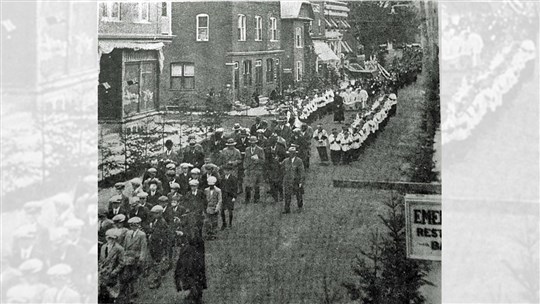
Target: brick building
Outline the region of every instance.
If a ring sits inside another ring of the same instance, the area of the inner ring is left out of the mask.
[[[159,100],[159,88],[164,56],[163,51],[164,45],[172,40],[171,23],[171,2],[99,2],[99,11],[98,36],[100,62],[100,67],[98,93],[98,117],[100,121],[129,121],[155,112],[160,109]]]
[[[283,39],[282,45],[285,52],[283,63],[283,83],[285,88],[297,86],[307,74],[311,73],[315,63],[313,57],[313,62],[310,62],[311,54],[313,51],[313,46],[310,35],[310,24],[314,19],[314,14],[312,8],[311,3],[307,1],[281,1],[282,35]]]
[[[229,98],[246,101],[250,100],[254,92],[262,96],[269,96],[272,90],[280,91],[281,83],[281,63],[283,52],[281,45],[280,3],[276,1],[240,2],[173,2],[172,12],[174,37],[171,45],[164,48],[165,57],[163,73],[164,79],[160,85],[160,99],[169,106],[173,106],[180,100],[194,101],[197,107],[203,104],[205,96],[211,92],[225,92]]]

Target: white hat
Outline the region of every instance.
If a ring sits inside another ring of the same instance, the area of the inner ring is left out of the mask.
[[[396,94],[393,93],[389,95],[389,98],[392,100],[396,100],[397,98]]]
[[[209,176],[207,180],[208,185],[215,185],[217,181],[217,178],[213,176]]]
[[[106,236],[107,237],[116,239],[117,238],[121,235],[121,233],[120,229],[116,228],[110,228],[112,229],[108,229],[105,234]]]
[[[35,258],[33,258],[23,262],[18,268],[22,273],[36,273],[40,271],[43,267],[44,263],[40,260]]]
[[[188,163],[181,163],[179,166],[182,168],[187,168],[192,167],[194,166]]]
[[[200,169],[196,168],[193,168],[190,172],[193,174],[200,174]]]
[[[164,210],[165,209],[161,206],[159,205],[155,205],[157,206],[152,207],[151,212],[163,212]]]
[[[177,166],[173,163],[170,163],[166,165],[166,169],[175,169],[176,167]]]
[[[133,217],[128,220],[128,224],[133,224],[131,223],[136,224],[141,223],[141,221],[142,221],[140,217]]]
[[[217,132],[221,133],[224,132],[224,129],[220,127],[221,128],[217,128],[216,131]]]
[[[116,222],[120,223],[125,221],[126,217],[124,214],[119,214],[115,215],[112,219],[116,224]]]
[[[199,185],[199,181],[195,179],[193,179],[189,181],[189,185],[192,186],[197,186]]]
[[[12,287],[7,291],[6,296],[6,303],[28,303],[32,302],[32,298],[35,294],[33,292],[29,292],[28,289],[29,286],[25,284],[21,284]]]
[[[146,198],[148,197],[148,193],[144,192],[139,192],[137,195],[137,197],[142,198]]]
[[[49,268],[47,272],[48,275],[67,275],[71,273],[72,272],[72,268],[69,265],[65,264],[58,264]]]

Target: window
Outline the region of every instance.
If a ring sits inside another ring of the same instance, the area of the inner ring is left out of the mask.
[[[194,63],[178,62],[180,63],[171,63],[171,73],[170,82],[171,90],[190,90],[194,89]]]
[[[200,14],[196,16],[197,35],[196,40],[199,41],[208,41],[209,39],[209,18],[207,14]]]
[[[266,80],[268,83],[272,83],[274,78],[274,61],[272,58],[268,58],[266,61]]]
[[[295,36],[296,46],[297,48],[301,48],[302,46],[302,28],[297,26]]]
[[[251,69],[252,71],[252,64],[251,60],[245,60],[243,63],[244,67],[243,72],[243,82],[244,86],[251,86],[252,82]]]
[[[128,116],[133,114],[145,112],[156,109],[157,93],[157,82],[158,76],[157,61],[130,61],[125,63],[124,75],[126,83],[123,95],[123,113]]]
[[[235,79],[234,80],[234,89],[238,89],[239,87],[239,62],[235,62],[234,69],[234,75]]]
[[[246,41],[246,16],[244,15],[238,15],[238,40],[241,41]]]
[[[257,41],[261,41],[262,39],[262,18],[259,16],[255,16],[255,40]]]
[[[270,39],[271,41],[275,41],[278,40],[277,35],[277,19],[273,17],[271,18],[270,19]]]
[[[296,79],[297,81],[301,81],[302,79],[302,63],[301,61],[297,61],[296,66]]]
[[[119,21],[120,19],[120,3],[118,2],[102,2],[100,3],[101,15],[101,20],[106,21]]]
[[[149,22],[149,17],[150,3],[148,2],[138,2],[137,5],[138,17],[138,21],[141,22]]]
[[[168,13],[167,12],[167,2],[162,2],[162,9],[161,16],[166,17],[167,17]]]

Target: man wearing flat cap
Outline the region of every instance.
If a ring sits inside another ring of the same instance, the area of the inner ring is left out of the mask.
[[[297,201],[297,205],[300,211],[303,206],[303,185],[305,177],[305,172],[304,165],[301,159],[297,155],[297,151],[295,147],[290,147],[288,151],[289,157],[285,159],[282,163],[283,173],[283,183],[285,203],[285,207],[283,213],[290,213],[290,206],[291,200],[293,193],[296,197]]]
[[[148,183],[148,195],[147,199],[146,199],[150,209],[154,206],[158,204],[158,199],[163,195],[161,191],[157,188],[159,187],[157,181],[153,180]]]
[[[113,186],[115,187],[116,195],[119,195],[121,198],[121,204],[124,208],[128,208],[129,206],[129,197],[124,194],[125,186],[126,185],[122,182],[118,182]]]
[[[117,295],[114,291],[116,285],[117,287],[119,276],[124,266],[122,262],[124,255],[124,248],[118,243],[118,239],[121,233],[117,228],[111,228],[105,232],[107,243],[102,246],[99,258],[98,266],[99,278],[99,283],[98,298],[100,303],[113,303]]]
[[[170,193],[172,184],[176,183],[178,182],[178,178],[176,174],[176,170],[175,169],[174,164],[169,164],[167,169],[166,176],[165,180],[163,184],[163,194],[167,195]]]
[[[251,202],[251,195],[253,189],[254,191],[254,195],[253,202],[258,203],[260,198],[260,185],[263,181],[263,177],[265,158],[265,154],[263,148],[257,145],[258,140],[256,136],[251,136],[249,140],[250,147],[246,148],[246,153],[243,166],[245,172],[246,194],[245,199],[245,203]]]
[[[222,194],[221,189],[215,186],[217,181],[216,177],[210,176],[207,181],[208,187],[204,191],[206,199],[206,203],[207,207],[205,211],[206,217],[208,221],[209,225],[207,231],[207,239],[214,239],[216,235],[218,223],[219,215],[222,209]]]
[[[187,163],[184,163],[180,164],[180,172],[178,175],[178,180],[177,182],[180,186],[179,192],[181,195],[185,195],[189,190],[190,189],[189,185],[189,181],[191,177],[190,172],[192,165]]]
[[[149,279],[149,289],[155,289],[160,287],[162,282],[162,273],[164,269],[166,256],[166,250],[170,234],[168,224],[163,218],[163,206],[157,205],[151,209],[152,219],[149,225],[148,235],[148,247],[151,260]]]
[[[122,197],[119,195],[115,195],[109,199],[109,209],[107,214],[107,218],[111,219],[115,216],[119,214],[128,214],[128,209],[122,205]]]
[[[143,190],[148,193],[149,193],[150,185],[151,182],[155,182],[157,186],[157,190],[158,190],[163,193],[163,186],[162,182],[158,177],[157,179],[158,170],[154,167],[147,169],[148,178],[143,182]]]
[[[127,232],[122,245],[124,249],[124,257],[123,261],[124,265],[124,269],[120,277],[120,291],[117,302],[121,303],[133,303],[135,292],[135,287],[138,280],[143,271],[148,258],[147,238],[145,233],[141,227],[142,220],[139,217],[135,216],[128,220],[129,229]]]
[[[225,140],[223,136],[224,129],[220,127],[216,129],[214,133],[211,137],[211,147],[210,151],[213,153],[217,153],[222,150],[225,146]]]
[[[195,168],[199,168],[203,165],[204,161],[204,153],[203,149],[201,145],[196,143],[196,139],[194,135],[189,135],[188,138],[188,146],[184,148],[183,153],[183,162],[192,164]]]
[[[130,219],[134,217],[137,217],[141,219],[141,226],[144,227],[147,225],[149,216],[149,210],[146,206],[142,206],[140,197],[136,196],[138,197],[135,197],[131,198],[130,202],[131,208],[128,215]]]
[[[240,131],[240,135],[236,139],[236,145],[235,147],[240,151],[241,157],[241,164],[238,165],[238,170],[237,174],[238,182],[238,193],[243,193],[243,182],[245,174],[243,164],[245,157],[245,152],[248,146],[249,146],[249,142],[248,137],[247,139],[249,129],[243,128]]]

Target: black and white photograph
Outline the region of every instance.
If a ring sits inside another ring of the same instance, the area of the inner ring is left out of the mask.
[[[440,303],[441,240],[440,123],[437,3],[431,2],[384,1],[364,2],[316,1],[197,1],[191,2],[99,3],[98,47],[100,56],[98,98],[99,144],[99,211],[101,221],[99,240],[99,303],[293,303]]]
[[[1,1],[1,185],[0,208],[1,236],[0,303],[201,304],[429,304],[452,303],[538,303],[540,299],[540,169],[540,120],[538,51],[540,3],[532,1],[366,0],[351,1],[271,0],[203,1],[9,1]]]

